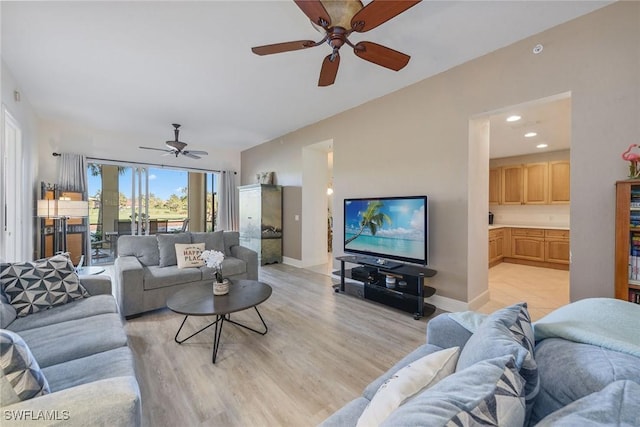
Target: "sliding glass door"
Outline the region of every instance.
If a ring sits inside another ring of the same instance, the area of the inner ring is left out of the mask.
[[[119,236],[127,234],[146,235],[184,231],[188,229],[196,231],[210,231],[215,229],[216,222],[218,173],[212,172],[198,172],[149,166],[120,165],[94,162],[88,165],[88,183],[90,206],[90,229],[92,246],[91,263],[96,264],[112,263],[117,255],[117,240]]]

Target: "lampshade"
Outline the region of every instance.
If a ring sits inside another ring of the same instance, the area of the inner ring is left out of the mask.
[[[45,218],[57,218],[58,201],[53,199],[43,199],[37,201],[37,216]]]
[[[65,217],[69,218],[78,217],[87,217],[89,214],[89,205],[88,201],[75,201],[67,199],[44,199],[42,200],[38,200],[37,205],[37,216],[47,218],[56,218]]]
[[[57,212],[58,216],[70,218],[85,217],[89,217],[89,205],[88,201],[81,201],[67,200],[59,199],[58,202],[58,207]]]
[[[331,19],[331,26],[337,26],[348,30],[351,29],[351,18],[364,7],[360,0],[324,1],[320,0]],[[312,25],[320,32],[324,34],[325,30],[312,21]]]

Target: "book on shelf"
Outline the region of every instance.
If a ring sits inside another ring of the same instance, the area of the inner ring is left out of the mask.
[[[640,290],[630,289],[629,292],[629,301],[633,303],[640,304]]]

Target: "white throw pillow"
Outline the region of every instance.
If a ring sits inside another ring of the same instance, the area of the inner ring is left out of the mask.
[[[177,243],[175,246],[177,262],[177,267],[181,269],[186,268],[191,268],[204,266],[205,262],[199,257],[205,248],[205,243],[195,243],[181,244]]]
[[[380,387],[358,420],[357,427],[371,427],[380,425],[389,415],[407,400],[421,391],[436,384],[442,379],[454,373],[460,352],[460,347],[452,347],[425,356],[409,364],[401,369]]]

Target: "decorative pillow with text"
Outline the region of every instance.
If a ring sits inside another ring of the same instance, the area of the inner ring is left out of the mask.
[[[204,266],[205,262],[199,257],[205,249],[205,243],[189,243],[187,244],[175,244],[177,264],[178,268],[182,269],[185,268],[195,268]]]

